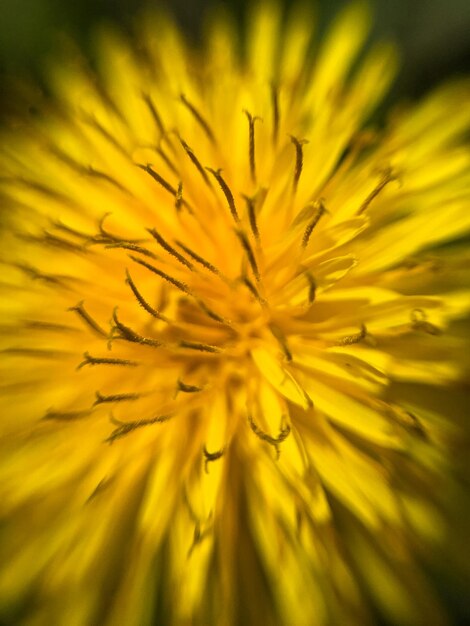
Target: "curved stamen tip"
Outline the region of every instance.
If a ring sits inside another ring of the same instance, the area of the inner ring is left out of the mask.
[[[250,172],[251,178],[253,183],[256,183],[256,172],[255,149],[255,137],[254,128],[256,120],[262,121],[259,116],[253,116],[248,110],[242,109],[248,120],[249,128],[249,156]]]
[[[219,450],[213,452],[209,452],[204,444],[203,450],[204,460],[204,464],[205,472],[208,473],[208,465],[210,462],[214,462],[222,458],[226,450],[225,446]]]
[[[426,312],[423,309],[417,308],[412,311],[411,316],[411,323],[413,330],[423,331],[428,334],[433,335],[439,335],[442,333],[441,329],[437,326],[428,321]]]
[[[303,146],[310,142],[306,139],[299,139],[293,135],[289,135],[293,144],[294,144],[296,152],[296,157],[294,173],[293,184],[293,192],[295,193],[299,182],[303,167]]]
[[[271,445],[275,448],[276,452],[276,461],[280,456],[280,450],[279,446],[289,435],[291,431],[291,428],[284,415],[282,422],[280,431],[278,437],[273,437],[265,432],[255,423],[251,413],[248,413],[247,417],[250,426],[255,435],[260,439]]]

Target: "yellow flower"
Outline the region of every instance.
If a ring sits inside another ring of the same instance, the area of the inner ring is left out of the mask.
[[[1,164],[3,187],[1,374],[2,572],[0,576],[1,619],[32,626],[260,625],[307,626],[370,624],[380,615],[398,625],[446,623],[421,564],[449,540],[453,458],[465,415],[462,382],[470,368],[463,320],[470,307],[468,258],[462,246],[445,246],[469,230],[469,154],[462,142],[470,123],[469,82],[448,84],[417,105],[399,110],[382,130],[368,121],[396,72],[394,48],[381,44],[356,63],[369,26],[363,5],[351,5],[337,18],[323,44],[312,56],[312,16],[297,7],[284,25],[279,9],[269,3],[254,10],[240,55],[230,20],[218,17],[207,32],[203,52],[192,49],[167,17],[145,16],[134,48],[113,30],[101,33],[98,76],[74,54],[50,68],[50,100],[28,97],[35,110],[4,131]]]

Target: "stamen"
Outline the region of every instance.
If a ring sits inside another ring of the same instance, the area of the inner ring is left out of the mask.
[[[176,197],[177,190],[169,183],[159,174],[154,170],[152,168],[150,164],[143,165],[143,164],[136,163],[136,166],[146,172],[159,184],[172,195]]]
[[[180,181],[178,185],[177,191],[175,197],[175,207],[178,213],[181,209],[181,207],[183,203],[183,195],[182,197],[183,189],[183,183]]]
[[[130,156],[127,152],[110,132],[103,126],[91,115],[86,114],[82,114],[85,122],[96,129],[111,145],[127,159]]]
[[[204,301],[200,300],[201,299],[196,299],[196,301],[199,306],[203,311],[205,313],[212,319],[220,323],[227,324],[227,320],[226,320],[207,306]]]
[[[197,393],[203,391],[203,388],[198,386],[186,384],[178,378],[177,385],[177,391],[180,391],[186,393]]]
[[[321,199],[312,204],[312,207],[316,209],[316,213],[311,221],[307,226],[302,239],[302,247],[306,248],[309,242],[310,237],[314,229],[323,215],[327,211]]]
[[[254,421],[251,415],[252,414],[248,414],[248,421],[253,432],[262,440],[273,446],[276,450],[277,459],[279,458],[280,454],[279,444],[283,442],[287,438],[290,433],[291,429],[288,423],[281,427],[280,434],[275,438],[269,435],[260,429]]]
[[[206,171],[196,156],[194,152],[186,142],[180,137],[180,141],[185,151],[207,185],[212,188],[212,186],[209,178],[207,175]]]
[[[188,494],[186,489],[184,489],[183,492],[183,498],[184,502],[187,507],[187,511],[191,519],[195,524],[199,524],[198,516],[196,514],[193,508],[189,499]]]
[[[93,491],[87,499],[85,503],[86,504],[90,503],[98,495],[109,486],[112,481],[112,479],[105,477],[99,481],[97,485]]]
[[[121,339],[126,340],[133,343],[138,343],[142,345],[147,345],[153,347],[160,347],[163,345],[162,342],[152,339],[143,337],[138,334],[129,327],[121,323],[117,317],[117,313],[118,307],[115,307],[113,314],[113,320],[115,324],[115,327],[112,327],[111,332],[110,342],[114,339]],[[120,334],[116,336],[114,333],[115,330],[118,330]]]
[[[107,337],[107,334],[98,324],[88,313],[85,309],[83,305],[84,301],[80,301],[76,306],[68,308],[68,311],[76,312],[79,316],[94,332],[103,337]]]
[[[410,419],[405,425],[409,427],[413,432],[421,437],[421,438],[426,439],[427,437],[427,433],[419,419],[415,415],[409,411],[404,411],[405,415]]]
[[[118,243],[137,244],[142,242],[146,240],[140,239],[125,239],[112,234],[104,228],[104,221],[113,213],[107,212],[102,217],[99,222],[99,231],[104,241],[96,241],[99,243]]]
[[[392,175],[392,168],[388,168],[384,171],[382,180],[378,184],[375,188],[364,201],[358,209],[357,214],[360,215],[367,209],[370,204],[378,195],[385,187],[389,183],[396,178]]]
[[[179,173],[177,168],[170,158],[161,147],[157,147],[155,150],[157,154],[161,157],[164,162],[173,173],[177,176],[179,176]]]
[[[130,393],[123,394],[107,395],[108,396],[103,395],[98,391],[95,392],[96,399],[93,404],[93,406],[105,403],[110,403],[126,401],[133,401],[138,399],[142,397],[142,394]]]
[[[10,354],[17,355],[26,356],[34,358],[59,359],[70,356],[72,353],[67,352],[59,350],[47,349],[33,348],[13,347],[9,347],[0,350],[0,354]]]
[[[142,92],[142,97],[147,105],[152,116],[161,135],[165,134],[165,130],[160,116],[149,94]]]
[[[421,422],[414,414],[407,410],[397,407],[389,406],[389,413],[400,425],[409,430],[414,434],[418,436],[423,439],[427,439],[427,434]]]
[[[193,542],[188,551],[187,558],[189,558],[197,545],[201,542],[201,540],[202,534],[201,536],[200,522],[196,520],[193,537]]]
[[[256,183],[256,173],[255,150],[255,141],[254,126],[256,121],[262,119],[257,116],[253,117],[246,109],[244,112],[247,117],[249,125],[249,156],[250,172],[251,178],[253,183]]]
[[[208,466],[209,462],[213,462],[218,460],[223,457],[223,456],[225,452],[225,447],[217,451],[212,453],[208,452],[206,447],[205,444],[203,449],[204,459],[204,464],[205,472],[208,473]]]
[[[212,345],[195,342],[183,340],[178,343],[179,347],[198,351],[210,353],[220,353],[221,349],[217,347]]]
[[[129,195],[129,190],[124,187],[120,182],[116,180],[110,175],[104,172],[97,170],[91,166],[89,166],[85,169],[85,173],[90,176],[103,180],[104,180],[120,190],[121,191]]]
[[[113,443],[115,440],[120,438],[139,428],[159,423],[163,423],[171,419],[172,415],[160,415],[153,418],[137,420],[130,422],[123,422],[112,417],[111,418],[112,423],[118,426],[117,428],[113,430],[109,437],[103,440],[108,443]]]
[[[67,240],[52,234],[46,230],[44,230],[43,233],[42,241],[50,245],[70,252],[81,253],[87,252],[83,245],[76,244]]]
[[[76,237],[80,239],[87,240],[89,239],[89,235],[82,232],[65,224],[59,220],[55,220],[51,222],[51,223],[54,228],[61,230]]]
[[[68,154],[56,145],[52,143],[47,146],[47,151],[65,164],[70,168],[79,174],[83,174],[86,170],[86,169],[82,164],[75,160],[72,156]]]
[[[58,411],[48,410],[45,414],[42,419],[45,420],[71,421],[72,421],[81,419],[90,415],[92,411],[89,408],[88,410],[74,411]]]
[[[105,245],[105,249],[124,249],[139,253],[155,260],[158,260],[158,256],[153,253],[145,248],[132,243],[122,242],[117,242]]]
[[[272,136],[273,140],[273,144],[277,143],[279,131],[280,114],[279,105],[279,95],[278,88],[273,82],[271,85],[271,100],[273,115],[273,134]]]
[[[133,293],[141,307],[146,311],[153,317],[162,320],[166,319],[158,313],[155,309],[148,304],[138,290],[129,273],[126,269],[126,277],[127,277],[125,282],[129,285]]]
[[[233,195],[230,189],[221,174],[222,169],[215,170],[206,166],[206,170],[210,172],[215,178],[219,184],[226,198],[230,211],[235,222],[238,224],[240,223],[240,219],[237,211]]]
[[[303,166],[303,145],[307,144],[308,140],[304,139],[300,140],[295,137],[291,135],[291,140],[295,147],[296,153],[296,160],[294,173],[293,186],[293,192],[295,193],[297,189]]]
[[[43,273],[33,267],[26,264],[18,263],[12,263],[11,265],[22,271],[29,277],[33,280],[40,280],[57,286],[64,287],[65,285],[62,277],[46,274]]]
[[[361,323],[361,330],[359,333],[347,336],[341,339],[336,345],[342,346],[346,346],[356,344],[360,342],[365,338],[367,334],[367,330],[365,325]]]
[[[175,279],[170,276],[152,265],[132,255],[129,255],[132,260],[137,263],[141,265],[162,278],[166,281],[173,285],[180,290],[189,295],[192,295],[187,285],[186,284]]]
[[[193,538],[193,542],[189,549],[187,555],[188,560],[197,546],[207,537],[211,535],[211,529],[207,529],[201,532],[201,525],[199,521],[200,520],[196,520],[195,525]]]
[[[191,257],[195,261],[216,275],[220,276],[220,271],[213,265],[207,261],[202,257],[193,251],[184,244],[177,240],[174,242]]]
[[[279,327],[274,324],[269,325],[271,331],[273,335],[277,340],[288,362],[292,361],[292,354],[288,346],[286,337],[283,332]]]
[[[256,288],[253,284],[249,279],[248,277],[242,277],[242,281],[243,283],[249,290],[255,298],[263,306],[267,304],[266,300],[265,300],[261,296]]]
[[[195,107],[192,103],[190,103],[184,94],[180,94],[180,98],[182,102],[192,114],[203,130],[211,142],[215,144],[216,143],[214,134],[208,123]]]
[[[48,145],[48,151],[74,171],[82,176],[85,175],[106,181],[123,192],[129,194],[129,191],[119,182],[109,174],[96,169],[90,165],[87,166],[77,161],[68,154],[60,149],[58,146],[52,145]]]
[[[315,211],[315,203],[309,202],[299,211],[292,222],[290,227],[293,228],[301,224],[314,215]]]
[[[166,241],[154,228],[147,229],[147,230],[162,248],[165,250],[179,262],[189,269],[193,271],[193,265],[189,262],[177,251],[169,244]]]
[[[20,176],[22,177],[14,177],[12,180],[18,185],[25,186],[34,190],[42,194],[59,201],[65,203],[69,201],[69,199],[66,195],[62,194],[56,190],[45,185],[39,182]]]
[[[428,321],[427,320],[427,315],[423,310],[418,308],[412,311],[411,316],[412,328],[415,330],[420,330],[432,335],[441,335],[441,329]]]
[[[254,253],[246,234],[240,230],[235,230],[236,234],[239,239],[241,244],[245,251],[250,265],[257,282],[259,282],[260,278],[259,268],[258,267]]]
[[[125,359],[113,358],[102,358],[92,357],[88,352],[84,352],[84,360],[77,366],[77,370],[81,369],[88,365],[92,366],[97,365],[103,365],[122,366],[135,367],[139,366],[139,363],[135,361]]]
[[[316,293],[316,289],[317,287],[316,282],[313,276],[309,271],[305,271],[305,275],[309,284],[308,299],[309,304],[312,304],[315,300]]]
[[[26,328],[42,331],[61,332],[75,332],[78,330],[72,326],[69,326],[61,324],[50,323],[41,321],[33,320],[24,320],[22,325]]]
[[[250,197],[243,194],[243,198],[245,199],[247,206],[249,221],[251,230],[256,240],[259,242],[260,235],[257,223],[255,205],[256,207],[256,201],[255,197]]]

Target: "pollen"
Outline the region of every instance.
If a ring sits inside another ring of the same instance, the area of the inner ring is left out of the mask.
[[[213,18],[202,50],[191,47],[167,16],[149,13],[142,17],[134,42],[110,27],[99,33],[96,76],[83,58],[73,56],[49,70],[50,100],[38,103],[41,115],[24,117],[4,129],[0,156],[5,224],[2,234],[1,385],[2,496],[6,540],[1,548],[0,620],[10,623],[27,614],[27,624],[67,626],[255,624],[310,626],[372,623],[376,614],[395,624],[445,624],[445,613],[426,579],[418,552],[425,546],[442,546],[457,526],[446,493],[458,493],[452,470],[459,433],[464,432],[462,389],[469,366],[464,330],[470,308],[468,255],[452,242],[468,232],[468,154],[464,145],[470,114],[461,104],[469,94],[468,81],[454,82],[378,124],[372,113],[393,79],[397,63],[394,46],[379,44],[357,60],[370,21],[362,3],[349,6],[335,19],[328,37],[312,51],[313,16],[297,5],[284,23],[278,5],[263,3],[253,10],[240,55],[231,19]]]

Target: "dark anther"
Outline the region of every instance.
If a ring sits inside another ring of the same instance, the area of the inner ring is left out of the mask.
[[[303,145],[307,144],[308,140],[304,139],[300,140],[295,137],[296,136],[291,136],[291,140],[295,147],[296,153],[296,158],[293,183],[293,188],[294,194],[297,189],[298,184],[302,172],[303,164]]]
[[[112,417],[110,421],[118,427],[113,430],[109,437],[104,441],[111,444],[117,439],[122,437],[137,429],[147,426],[159,423],[163,423],[171,419],[172,415],[160,415],[152,418],[144,419],[128,422],[123,422]]]
[[[248,414],[248,421],[253,432],[262,440],[273,446],[276,450],[277,459],[280,455],[279,444],[283,442],[287,438],[290,433],[291,429],[288,423],[282,426],[278,437],[273,437],[269,435],[263,431],[257,426],[252,417],[251,414]]]
[[[441,335],[441,329],[436,326],[428,321],[426,313],[421,309],[417,308],[412,311],[411,316],[411,320],[413,329],[423,331],[431,335]]]
[[[91,366],[98,365],[126,366],[135,367],[139,365],[138,362],[130,360],[114,358],[102,358],[92,357],[88,352],[84,352],[84,360],[77,366],[77,370],[89,365]]]
[[[204,301],[200,299],[196,299],[197,304],[206,315],[215,321],[219,322],[220,323],[226,324],[229,323],[225,319],[208,307]]]
[[[243,283],[248,289],[254,297],[260,304],[265,305],[266,305],[266,300],[261,296],[259,292],[255,286],[250,280],[247,276],[241,278],[241,279]]]
[[[270,324],[270,329],[273,335],[277,340],[285,356],[287,361],[292,361],[292,354],[290,350],[288,345],[287,340],[283,332],[279,327],[274,324]]]
[[[158,261],[158,257],[150,251],[143,247],[133,243],[123,242],[114,242],[109,244],[105,245],[105,248],[110,249],[116,249],[114,248],[121,249],[130,250],[134,252],[138,253]]]
[[[367,209],[370,204],[378,195],[385,187],[388,183],[395,179],[391,168],[387,168],[384,172],[382,178],[378,184],[367,197],[358,209],[357,214],[360,215]]]
[[[232,216],[237,225],[240,221],[240,219],[236,207],[233,195],[229,187],[224,179],[221,174],[221,169],[216,170],[212,168],[206,167],[206,170],[210,172],[214,176],[223,192],[225,196]]]
[[[146,311],[153,317],[157,319],[164,319],[155,309],[148,304],[138,290],[130,275],[126,269],[126,282],[130,287],[135,297],[142,308]]]
[[[193,251],[180,241],[175,241],[175,243],[191,257],[195,261],[216,275],[220,275],[219,270],[215,266],[210,263]]]
[[[256,121],[262,119],[256,116],[252,116],[246,109],[244,112],[247,117],[249,125],[249,156],[250,172],[251,178],[253,183],[256,183],[256,172],[255,149],[255,139],[254,126]]]
[[[58,411],[48,410],[45,414],[42,419],[45,420],[71,421],[82,419],[89,416],[91,414],[91,410],[89,408],[88,410],[74,411]]]
[[[174,196],[176,196],[177,190],[169,183],[159,174],[154,170],[152,168],[150,164],[145,164],[147,165],[136,163],[136,166],[146,172],[159,184],[166,190]]]
[[[180,180],[178,186],[175,197],[175,207],[178,213],[181,209],[181,208],[183,201],[183,194],[182,196],[183,190],[183,184]]]
[[[103,337],[107,337],[107,334],[87,312],[83,305],[83,300],[75,306],[68,309],[68,311],[72,311],[77,313],[80,318],[91,328],[94,332]]]
[[[111,403],[127,401],[133,401],[139,399],[141,396],[141,394],[131,393],[120,394],[108,395],[102,395],[98,390],[95,393],[96,398],[93,404],[93,406],[105,403]]]
[[[316,292],[316,288],[317,288],[315,279],[309,271],[305,271],[305,275],[307,279],[309,287],[308,294],[308,300],[309,304],[312,304],[315,300]]]
[[[138,334],[119,320],[117,316],[117,307],[114,308],[113,315],[113,321],[115,325],[111,330],[110,342],[115,339],[122,339],[134,343],[138,343],[142,345],[147,345],[153,347],[160,347],[163,345],[160,341],[149,338],[143,337]],[[119,334],[114,334],[117,330]]]
[[[279,131],[280,112],[279,107],[279,93],[278,88],[273,82],[271,85],[271,100],[273,115],[273,143],[276,144],[277,142]]]
[[[347,336],[341,339],[337,344],[341,346],[346,346],[356,344],[360,342],[365,338],[367,334],[367,330],[365,325],[361,323],[361,329],[359,333]]]
[[[183,340],[178,343],[179,347],[198,351],[210,353],[219,353],[222,351],[218,347],[207,344]]]
[[[307,226],[302,239],[302,247],[305,248],[307,247],[310,237],[314,229],[323,215],[327,211],[321,199],[313,203],[313,208],[317,210],[314,216]]]
[[[247,207],[250,226],[252,232],[256,240],[259,241],[260,235],[257,223],[256,212],[256,198],[243,195],[246,202]]]
[[[212,143],[216,143],[214,134],[208,123],[201,114],[195,107],[192,103],[190,103],[184,94],[180,94],[180,98],[182,102],[192,114],[203,130]]]
[[[225,448],[223,448],[217,451],[212,453],[208,452],[206,447],[205,444],[203,449],[204,459],[204,464],[205,472],[208,473],[208,466],[209,462],[213,462],[218,460],[223,457],[223,456],[225,452]]]
[[[186,142],[180,137],[180,141],[184,149],[191,161],[193,163],[205,182],[209,187],[212,187],[211,183],[206,171],[196,156],[194,152]]]
[[[158,129],[161,135],[165,134],[165,130],[160,116],[150,96],[143,92],[142,97],[148,107]]]
[[[177,385],[177,390],[186,393],[197,393],[203,391],[203,387],[195,386],[197,385],[190,385],[185,383],[179,379],[178,378]]]
[[[260,278],[259,270],[253,250],[246,234],[240,230],[235,231],[246,254],[254,275],[257,281],[259,282]]]
[[[166,251],[172,256],[179,262],[186,267],[191,270],[193,269],[193,265],[188,261],[177,251],[169,244],[166,241],[154,228],[148,229],[147,230],[162,248]]]
[[[132,255],[129,255],[132,260],[137,263],[141,265],[162,278],[166,281],[173,285],[180,290],[189,295],[191,295],[189,288],[186,284],[173,278],[164,272],[160,270],[152,265]]]
[[[91,243],[96,243],[113,244],[117,243],[138,244],[146,240],[139,239],[125,239],[114,235],[108,231],[104,227],[104,222],[112,213],[108,212],[103,215],[98,224],[100,235],[101,236],[90,239]]]

